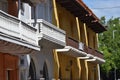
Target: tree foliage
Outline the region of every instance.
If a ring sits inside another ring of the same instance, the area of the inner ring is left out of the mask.
[[[104,53],[104,57],[106,61],[105,64],[102,65],[102,71],[107,72],[105,73],[109,73],[112,69],[116,68],[120,70],[120,18],[112,18],[107,21],[106,22],[105,17],[102,17],[101,19],[101,23],[105,25],[107,25],[107,31],[106,31],[103,33],[99,34],[99,50],[103,52]]]

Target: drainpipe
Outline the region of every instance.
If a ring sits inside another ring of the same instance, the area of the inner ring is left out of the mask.
[[[100,80],[100,65],[98,63],[98,80]]]

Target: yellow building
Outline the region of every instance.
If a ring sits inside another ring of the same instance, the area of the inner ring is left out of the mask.
[[[1,68],[0,75],[0,80],[55,80],[100,80],[100,73],[99,64],[105,63],[105,59],[104,61],[103,56],[98,50],[97,52],[98,34],[106,30],[99,22],[99,20],[92,12],[82,1],[83,0],[0,0],[0,65],[1,63],[0,70]]]
[[[58,75],[54,75],[56,76],[61,80],[100,80],[100,73],[99,64],[101,64],[105,62],[104,58],[103,60],[103,56],[98,50],[97,52],[98,46],[97,48],[98,44],[98,33],[105,31],[105,29],[99,22],[99,20],[85,4],[80,0],[53,0],[54,9],[53,14],[54,14],[53,19],[53,24],[57,26],[57,27],[66,31],[66,47],[65,45],[64,49],[56,49],[56,56],[57,54],[56,60],[57,62],[55,66],[57,66],[56,70],[54,71],[58,71]]]

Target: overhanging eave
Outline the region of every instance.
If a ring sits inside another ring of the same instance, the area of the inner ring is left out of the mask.
[[[94,13],[84,4],[82,0],[56,0],[57,2],[58,3],[63,7],[69,11],[76,17],[78,17],[82,22],[87,24],[87,26],[91,28],[91,29],[97,33],[102,33],[100,32],[106,31],[105,27],[101,24],[99,22],[93,23],[93,21],[99,21],[99,19],[94,15],[96,14],[92,14]],[[93,24],[92,25],[92,26],[89,25]]]
[[[61,52],[74,57],[84,57],[88,54],[82,51],[77,49],[70,46],[67,46],[63,49],[56,49],[57,52]]]

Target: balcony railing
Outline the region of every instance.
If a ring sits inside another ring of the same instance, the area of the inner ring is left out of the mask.
[[[3,35],[7,37],[8,39],[9,37],[9,41],[13,41],[14,42],[19,41],[17,42],[21,44],[22,43],[27,44],[27,48],[30,44],[31,45],[37,46],[37,37],[36,32],[37,34],[37,29],[36,29],[33,27],[28,25],[15,17],[12,16],[2,11],[0,11],[0,35]]]
[[[39,37],[38,35],[39,39],[39,43],[40,41],[41,43],[42,44],[44,44],[44,42],[42,42],[41,41],[42,41],[43,38],[45,42],[46,41],[46,40],[50,42],[51,43],[47,43],[50,44],[54,45],[52,44],[60,46],[58,45],[62,46],[65,46],[66,44],[66,40],[65,39],[66,35],[65,31],[62,30],[58,28],[52,24],[42,19],[37,19],[36,26],[34,26],[38,29],[38,33]],[[34,25],[34,20],[32,20],[30,24],[33,25]]]
[[[79,42],[76,40],[70,37],[66,37],[66,40],[67,46],[71,46],[77,49],[78,49],[79,46]]]
[[[103,54],[100,52],[96,50],[89,47],[82,43],[79,44],[80,48],[78,48],[89,54],[91,54],[98,57],[103,59]]]

